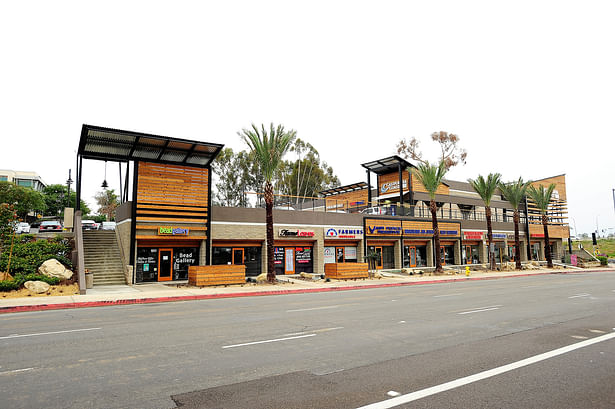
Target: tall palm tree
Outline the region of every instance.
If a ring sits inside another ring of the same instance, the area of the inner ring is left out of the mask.
[[[432,224],[434,241],[435,263],[435,273],[443,273],[441,262],[440,253],[440,237],[437,218],[437,207],[435,199],[436,190],[442,182],[443,179],[447,171],[444,161],[440,161],[439,165],[433,165],[427,162],[418,164],[416,168],[407,168],[408,172],[413,172],[419,182],[423,184],[430,197],[430,209],[432,216]]]
[[[537,188],[534,186],[530,186],[527,192],[529,196],[539,210],[542,216],[542,222],[544,231],[545,247],[545,254],[548,268],[553,268],[548,229],[548,218],[547,214],[552,194],[556,186],[552,183],[546,189],[542,184]]]
[[[490,269],[495,270],[496,266],[495,257],[491,251],[493,239],[490,202],[492,197],[500,182],[501,175],[498,173],[490,173],[485,180],[481,174],[474,180],[469,178],[468,181],[472,187],[479,195],[482,199],[485,205],[485,212],[487,224],[489,252]]]
[[[275,283],[273,232],[273,211],[274,191],[272,182],[276,171],[282,162],[283,156],[289,149],[292,142],[296,136],[296,131],[292,130],[286,131],[282,125],[275,127],[272,122],[268,132],[263,124],[260,129],[256,125],[252,124],[251,129],[243,129],[237,134],[246,142],[254,156],[265,181],[264,194],[266,213],[266,234],[267,256],[267,280],[271,283]]]
[[[529,182],[523,182],[521,177],[515,182],[505,183],[500,183],[499,188],[503,195],[510,203],[514,210],[513,214],[515,246],[515,261],[517,271],[522,269],[521,263],[520,250],[519,227],[520,217],[519,210],[519,206],[525,195],[529,185]]]

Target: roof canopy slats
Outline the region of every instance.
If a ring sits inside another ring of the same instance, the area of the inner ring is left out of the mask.
[[[387,174],[398,170],[401,163],[402,171],[409,167],[415,167],[414,165],[402,158],[396,155],[389,157],[365,163],[361,164],[361,166],[378,175]]]
[[[180,139],[101,127],[83,124],[78,154],[87,159],[92,159],[118,161],[142,160],[170,164],[181,164],[199,167],[207,167],[215,158],[224,145],[219,144]]]
[[[320,192],[320,194],[326,197],[329,196],[344,193],[346,193],[358,190],[367,189],[368,185],[364,182],[359,182],[353,184],[337,187],[326,190]]]

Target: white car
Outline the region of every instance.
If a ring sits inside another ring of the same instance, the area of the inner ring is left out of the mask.
[[[102,222],[101,227],[100,225],[100,230],[115,230],[116,228],[116,222]]]
[[[386,209],[385,209],[381,207],[369,207],[367,208],[362,210],[361,213],[371,215],[382,215],[386,214]]]
[[[17,224],[15,228],[15,232],[18,234],[26,233],[30,233],[30,226],[28,223],[24,222],[21,222]]]

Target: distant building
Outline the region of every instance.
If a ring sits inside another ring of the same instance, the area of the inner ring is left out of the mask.
[[[0,170],[0,181],[6,181],[14,183],[19,186],[29,187],[37,191],[42,191],[47,185],[36,172],[26,171]]]

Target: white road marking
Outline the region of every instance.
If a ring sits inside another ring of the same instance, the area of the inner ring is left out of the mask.
[[[606,331],[591,329],[590,328],[589,332],[596,333],[605,334],[606,332]]]
[[[16,373],[28,371],[35,369],[34,367],[30,367],[32,368],[27,368],[12,370],[8,371],[0,372],[0,375],[2,375]]]
[[[311,331],[313,333],[318,333],[331,331],[345,328],[343,327],[331,327],[329,328],[319,329]]]
[[[397,322],[401,324],[403,323],[406,323],[406,321],[402,321],[404,320]]]
[[[284,337],[299,335],[302,335],[308,333],[306,332],[296,332],[298,333],[293,333],[283,334]]]
[[[590,337],[585,336],[573,335],[571,335],[572,338],[579,339],[587,339]]]
[[[470,311],[486,309],[500,307],[504,306],[502,305],[493,305],[489,306],[477,307],[471,309],[465,308],[465,309],[450,311],[449,312],[453,313],[457,313]]]
[[[0,337],[0,339],[7,339],[16,338],[27,337],[36,336],[49,335],[66,333],[79,332],[88,331],[99,330],[103,328],[84,328],[86,329],[81,329],[67,330],[61,331],[45,332],[41,333],[23,334],[22,335],[18,334],[13,334],[8,336]]]
[[[569,299],[582,297],[586,297],[590,295],[591,294],[584,293],[580,293],[582,294],[578,294],[568,297]]]
[[[492,308],[488,308],[476,310],[463,312],[458,313],[458,315],[470,314],[475,313],[489,311],[493,310],[497,310],[500,308],[498,307],[494,307]]]
[[[357,409],[387,409],[414,401],[429,396],[482,380],[539,362],[545,360],[588,346],[615,338],[615,333],[610,333],[583,341],[547,352],[512,363],[475,374],[438,385],[414,392],[364,406]]]
[[[223,349],[239,347],[259,344],[275,342],[283,341],[287,340],[303,338],[316,336],[318,334],[312,333],[310,334],[296,336],[280,338],[268,340],[258,341],[246,343],[230,345],[227,345],[222,347]]]
[[[394,391],[388,391],[387,394],[388,395],[393,397],[400,396],[401,394],[401,393]]]
[[[448,297],[452,296],[463,295],[463,293],[455,293],[451,294],[437,295],[433,296],[433,298]]]
[[[340,305],[336,305],[332,306],[316,307],[312,308],[298,309],[288,310],[286,311],[287,313],[292,312],[313,311],[316,310],[321,310],[338,308],[339,306]]]

